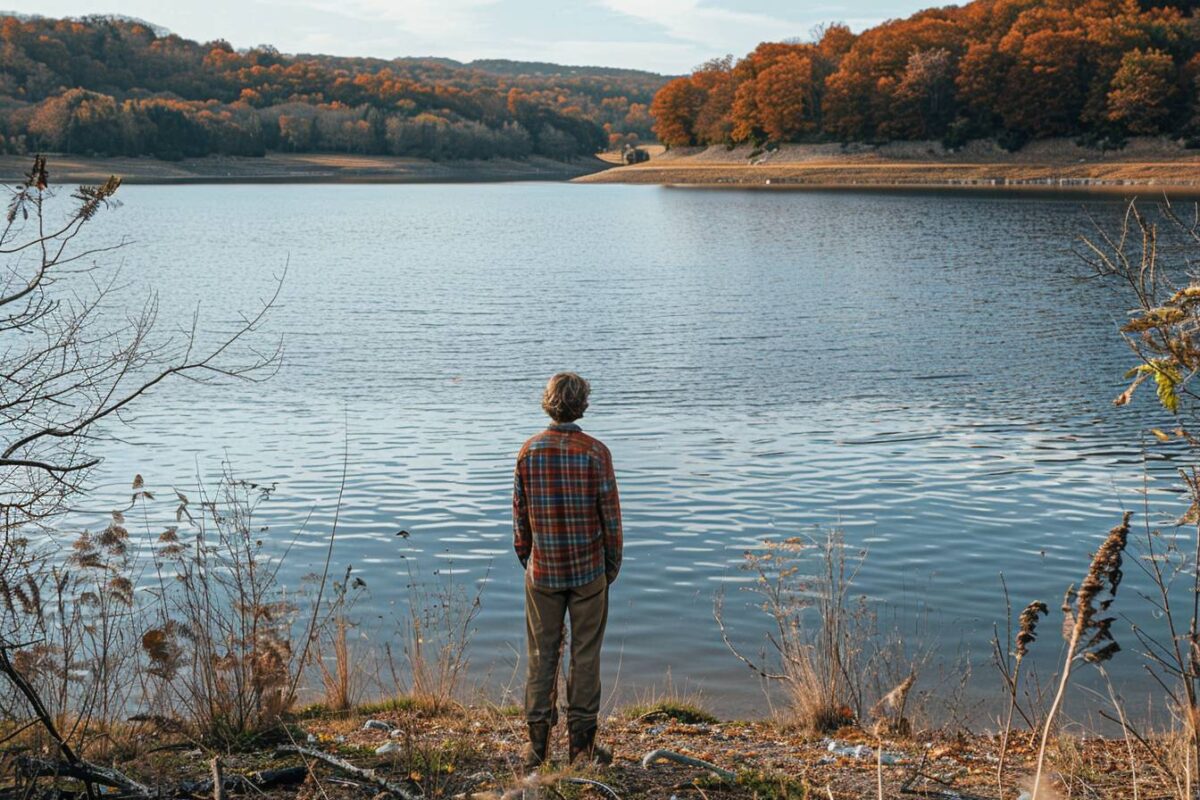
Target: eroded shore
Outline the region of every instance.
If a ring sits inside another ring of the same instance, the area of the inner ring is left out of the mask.
[[[777,149],[758,151],[746,145],[732,149],[721,147],[679,149],[658,154],[648,162],[606,170],[575,178],[578,183],[611,183],[782,188],[957,189],[1035,189],[1127,192],[1145,187],[1156,193],[1167,191],[1200,194],[1200,151],[1186,149],[1180,143],[1159,139],[1133,139],[1121,150],[1106,151],[1080,146],[1069,140],[1037,141],[1012,154],[990,142],[978,141],[951,153],[937,142],[905,142],[880,146],[827,144],[783,145]]]

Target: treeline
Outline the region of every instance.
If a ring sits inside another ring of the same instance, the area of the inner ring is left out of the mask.
[[[499,61],[464,64],[446,59],[382,59],[284,55],[267,46],[237,52],[224,40],[198,44],[136,20],[105,17],[54,19],[10,15],[0,17],[0,152],[54,151],[90,155],[151,155],[165,159],[217,154],[254,156],[274,151],[387,154],[438,159],[543,156],[562,158],[591,154],[606,147],[653,138],[648,104],[665,79],[651,73],[549,65]]]
[[[1034,137],[1075,136],[1088,144],[1117,145],[1128,135],[1173,134],[1200,144],[1200,22],[1193,2],[1170,3],[1115,0],[976,0],[963,6],[929,9],[902,20],[890,21],[856,35],[843,25],[826,26],[811,42],[764,43],[739,61],[729,57],[708,62],[691,75],[666,83],[651,104],[658,138],[669,146],[834,140],[869,141],[938,139],[955,148],[974,138],[994,137],[1005,147],[1015,150]]]

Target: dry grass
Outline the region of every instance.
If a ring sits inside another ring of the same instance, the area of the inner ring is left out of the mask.
[[[472,591],[454,581],[452,568],[427,580],[409,561],[408,604],[396,622],[402,649],[400,666],[390,644],[384,645],[396,695],[417,698],[438,710],[454,703],[461,689],[469,663],[469,644],[480,609],[484,580]]]
[[[705,708],[703,696],[698,690],[689,689],[686,685],[681,688],[676,685],[669,670],[661,687],[647,689],[641,693],[633,703],[621,709],[618,713],[619,717],[632,720],[671,720],[684,723],[716,723],[719,719]]]
[[[744,567],[757,577],[750,589],[773,627],[762,657],[752,658],[734,644],[723,620],[723,597],[719,595],[713,612],[722,635],[731,652],[765,680],[781,686],[787,699],[781,717],[789,725],[809,732],[826,732],[863,718],[872,704],[866,696],[869,679],[880,674],[870,670],[896,661],[886,653],[892,643],[882,641],[864,600],[851,596],[853,582],[865,553],[848,557],[841,531],[831,530],[814,539],[795,537],[782,541],[765,541],[760,551],[746,553]],[[879,698],[891,690],[901,678],[879,691]]]

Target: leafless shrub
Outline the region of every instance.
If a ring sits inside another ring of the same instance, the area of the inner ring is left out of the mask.
[[[0,369],[6,378],[0,386],[0,500],[6,537],[14,535],[26,524],[51,517],[82,486],[88,472],[100,460],[91,450],[108,423],[118,422],[154,388],[171,377],[200,382],[220,379],[258,380],[267,377],[278,360],[279,349],[264,354],[240,344],[261,325],[275,298],[267,298],[256,313],[244,317],[222,338],[206,344],[198,334],[198,318],[193,317],[182,331],[163,336],[158,323],[158,299],[152,292],[143,301],[132,297],[114,269],[105,277],[95,260],[125,243],[81,248],[81,232],[102,211],[113,206],[121,181],[113,177],[100,186],[79,186],[67,201],[55,201],[45,159],[38,156],[24,182],[12,190],[0,236]],[[0,567],[11,555],[0,547]]]
[[[47,525],[84,486],[89,470],[99,462],[95,446],[160,384],[174,378],[201,382],[217,379],[258,380],[267,377],[278,360],[278,348],[260,353],[244,341],[259,328],[275,297],[216,339],[200,336],[196,315],[181,331],[164,333],[158,319],[158,299],[153,292],[139,301],[113,270],[103,271],[100,257],[126,244],[84,245],[83,230],[103,211],[115,206],[120,180],[112,177],[99,186],[80,186],[67,198],[55,198],[45,159],[38,156],[24,181],[12,190],[0,232],[0,386],[0,593],[4,598],[0,644],[15,666],[35,679],[28,691],[42,693],[67,738],[105,737],[128,701],[134,683],[123,679],[138,650],[133,624],[147,600],[134,594],[140,570],[126,555],[128,533],[120,510],[102,532],[75,536],[73,551],[65,562],[30,547],[30,528]],[[29,699],[24,692],[9,695],[16,707]]]
[[[263,538],[268,529],[255,520],[260,505],[271,497],[274,488],[250,483],[226,473],[211,495],[205,492],[197,504],[177,490],[176,522],[186,524],[183,535],[177,526],[168,527],[159,535],[158,565],[172,577],[163,587],[161,624],[144,631],[140,642],[151,674],[160,679],[160,692],[195,726],[197,737],[226,744],[274,726],[290,704],[293,677],[302,666],[293,637],[298,610],[295,600],[278,589],[277,576],[282,560],[265,551]]]
[[[1111,234],[1098,226],[1095,235],[1083,239],[1083,256],[1094,277],[1114,285],[1132,302],[1128,320],[1121,331],[1137,361],[1127,375],[1132,382],[1113,402],[1125,406],[1143,383],[1153,380],[1160,405],[1175,418],[1177,425],[1166,430],[1151,428],[1149,440],[1157,446],[1184,447],[1195,465],[1200,444],[1193,425],[1200,407],[1193,382],[1200,365],[1200,271],[1189,256],[1200,243],[1200,205],[1186,218],[1165,200],[1154,217],[1147,216],[1131,201],[1119,227]],[[1120,724],[1143,743],[1163,777],[1173,780],[1180,776],[1178,758],[1171,761],[1155,751],[1154,741],[1175,743],[1182,734],[1191,743],[1180,788],[1190,797],[1200,763],[1200,641],[1200,470],[1193,465],[1179,472],[1190,505],[1174,525],[1187,533],[1164,532],[1151,524],[1149,501],[1146,497],[1142,529],[1136,540],[1139,557],[1135,563],[1148,576],[1152,591],[1141,594],[1161,624],[1159,631],[1133,626],[1148,670],[1162,690],[1175,724],[1160,737],[1136,735],[1122,714]]]
[[[144,609],[144,601],[135,596],[134,587],[138,579],[135,565],[128,553],[128,533],[119,510],[98,535],[85,530],[75,538],[69,555],[61,563],[45,553],[19,559],[23,567],[0,578],[0,623],[9,642],[25,646],[10,649],[12,665],[25,677],[59,732],[74,749],[106,753],[135,690],[125,677],[137,664],[137,641],[132,622]],[[15,691],[6,694],[0,704],[5,719],[21,719],[31,715],[25,698]]]
[[[755,574],[756,580],[750,588],[773,624],[762,653],[755,659],[746,655],[732,642],[723,617],[724,597],[718,593],[713,612],[725,643],[732,653],[764,680],[780,684],[787,694],[786,722],[806,730],[828,731],[865,716],[868,665],[879,665],[880,644],[874,623],[864,601],[851,598],[852,584],[865,554],[848,559],[841,531],[832,530],[817,540],[798,537],[764,543],[762,551],[746,553],[744,567]],[[910,683],[904,692],[905,702],[912,687]]]
[[[454,580],[453,569],[434,571],[432,579],[425,579],[408,558],[407,604],[397,620],[403,663],[408,669],[397,670],[395,656],[389,645],[387,655],[397,694],[409,696],[438,711],[454,701],[469,663],[468,651],[475,620],[481,608],[481,598],[486,576],[473,592]],[[400,678],[401,673],[408,676],[407,682]]]

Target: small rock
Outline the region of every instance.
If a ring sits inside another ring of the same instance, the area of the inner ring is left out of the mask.
[[[390,741],[381,745],[375,749],[375,755],[384,755],[397,752],[401,749],[399,745],[396,742]]]

